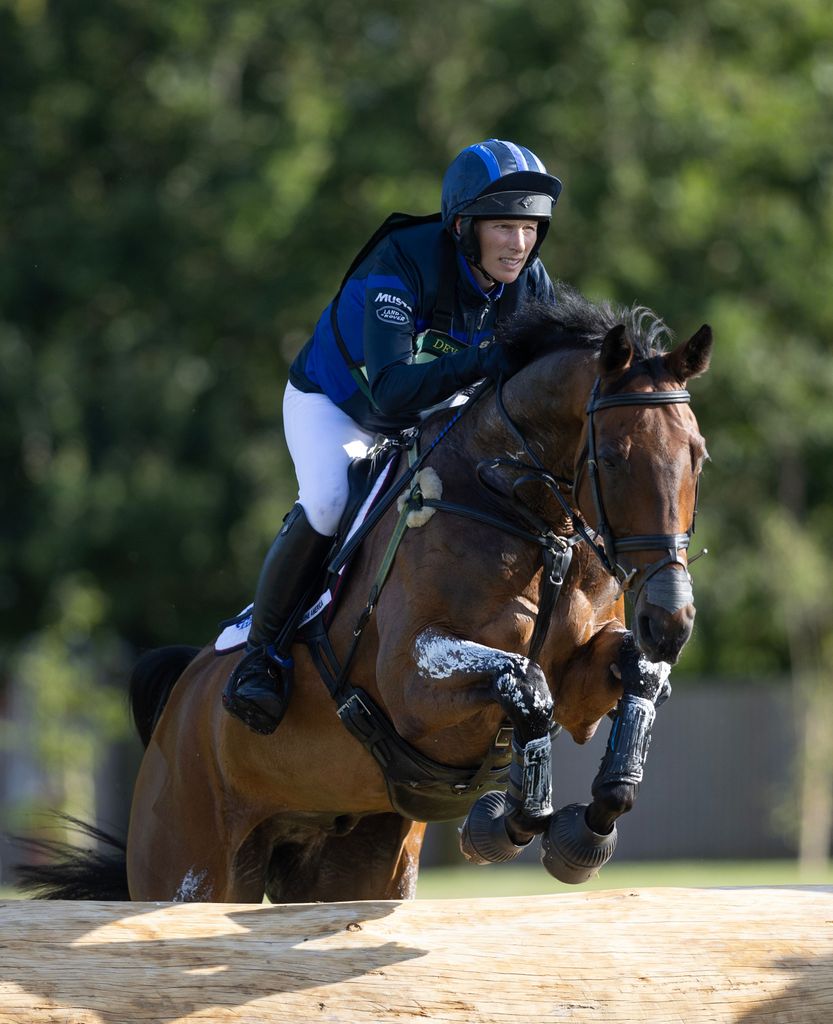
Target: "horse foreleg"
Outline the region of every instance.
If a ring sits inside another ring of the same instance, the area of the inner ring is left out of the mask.
[[[405,696],[409,717],[420,711],[423,729],[428,714],[447,727],[450,712],[462,721],[491,703],[499,706],[513,727],[513,755],[507,795],[489,794],[478,801],[463,826],[463,852],[469,859],[485,861],[505,860],[515,856],[535,836],[544,831],[552,814],[551,791],[551,725],[553,700],[542,668],[523,656],[456,637],[432,627],[418,634],[413,645],[413,656],[418,672]]]
[[[622,684],[622,695],[611,715],[613,720],[605,753],[592,787],[593,800],[590,805],[574,804],[561,809],[554,815],[543,843],[542,860],[547,870],[561,881],[578,884],[595,875],[613,854],[617,840],[616,820],[633,807],[642,778],[657,702],[662,702],[670,692],[668,680],[670,669],[666,663],[651,663],[637,650],[631,633],[623,633],[615,665]]]
[[[487,706],[497,704],[511,722],[516,739],[522,747],[549,734],[553,708],[552,696],[541,668],[523,656],[460,638],[434,627],[419,632],[415,639],[411,653],[418,672],[411,680],[405,694],[409,725],[412,736],[462,723]]]
[[[604,757],[592,786],[593,801],[587,809],[585,817],[589,827],[597,834],[608,834],[613,829],[616,819],[633,807],[643,776],[658,699],[665,699],[670,691],[669,677],[670,667],[666,662],[650,663],[637,649],[632,636],[629,632],[622,644],[618,665],[623,686],[623,694],[612,715],[613,721]]]

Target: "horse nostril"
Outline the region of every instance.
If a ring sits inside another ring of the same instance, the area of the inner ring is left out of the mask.
[[[685,646],[689,641],[694,625],[693,606],[690,611],[684,608],[678,615],[654,614],[644,613],[638,617],[638,630],[637,639],[646,656],[653,661],[667,661],[669,665],[676,665]]]
[[[682,637],[676,629],[670,635],[667,631],[664,623],[655,616],[643,612],[637,619],[637,643],[644,655],[652,662],[665,661],[671,664],[675,664],[687,639],[687,634]]]
[[[651,616],[644,613],[638,616],[638,638],[642,643],[651,644],[655,644],[655,639],[653,635]]]

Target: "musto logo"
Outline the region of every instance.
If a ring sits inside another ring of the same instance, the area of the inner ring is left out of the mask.
[[[378,319],[383,322],[399,325],[406,325],[409,321],[407,314],[401,309],[391,305],[387,305],[376,310],[376,315]]]

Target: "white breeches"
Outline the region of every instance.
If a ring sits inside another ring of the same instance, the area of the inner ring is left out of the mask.
[[[298,501],[303,507],[310,525],[318,532],[326,536],[334,535],[348,499],[347,469],[351,459],[366,455],[368,448],[376,441],[376,435],[363,429],[325,395],[317,393],[303,393],[288,382],[283,401],[283,417],[285,438],[294,465],[299,487]]]

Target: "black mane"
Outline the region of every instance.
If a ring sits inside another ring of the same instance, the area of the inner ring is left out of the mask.
[[[535,303],[528,305],[499,328],[496,339],[521,348],[532,358],[554,349],[580,348],[599,353],[604,338],[613,327],[623,323],[637,359],[649,359],[667,350],[673,340],[673,334],[662,319],[648,307],[635,305],[631,307],[616,306],[608,302],[593,303],[570,285],[563,282],[555,282],[556,304]]]

